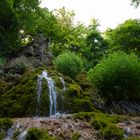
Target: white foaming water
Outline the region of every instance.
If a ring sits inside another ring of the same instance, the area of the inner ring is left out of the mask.
[[[27,130],[23,130],[25,131],[21,132],[19,136],[18,135],[18,140],[25,140],[28,132]]]
[[[63,78],[61,76],[60,78],[61,83],[62,81],[63,88],[63,92],[67,91],[66,90],[65,82]]]
[[[15,124],[10,128],[8,129],[10,130],[8,130],[6,138],[3,140],[12,140],[13,135],[16,129],[17,130],[20,126],[20,124]]]
[[[42,91],[42,80],[43,78],[47,81],[48,85],[49,93],[50,107],[50,116],[55,115],[56,115],[57,111],[57,95],[55,87],[55,83],[53,79],[50,77],[49,77],[47,72],[45,71],[43,71],[41,75],[38,76],[37,83],[38,87],[37,85],[37,106],[41,107],[40,106],[41,103],[40,98]],[[39,109],[37,109],[37,114],[39,111]],[[46,92],[47,94],[47,91]]]

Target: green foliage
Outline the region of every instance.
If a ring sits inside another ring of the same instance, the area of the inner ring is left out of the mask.
[[[93,112],[80,112],[75,114],[74,115],[74,116],[76,119],[85,120],[89,122],[91,121],[92,117],[94,117],[95,113]]]
[[[139,7],[140,3],[140,0],[131,0],[131,4],[135,6],[136,8]]]
[[[18,116],[29,116],[35,114],[36,96],[36,91],[37,81],[36,83],[37,77],[37,72],[29,71],[24,74],[20,82],[17,84],[11,87],[7,88],[7,89],[4,94],[1,95],[0,100],[1,104],[0,105],[1,110],[0,111],[0,116],[13,116],[11,117]]]
[[[0,65],[4,64],[6,60],[5,58],[0,56]]]
[[[16,55],[19,50],[20,50],[20,46],[21,38],[23,38],[23,37],[20,32],[22,30],[27,33],[28,30],[35,26],[33,26],[35,16],[37,12],[39,1],[37,0],[30,1],[20,0],[7,0],[5,1],[1,1],[0,4],[1,9],[0,10],[1,15],[0,18],[0,55],[7,56]]]
[[[69,84],[68,91],[69,96],[73,96],[78,97],[80,94],[81,87],[77,84],[76,83],[74,84]]]
[[[60,55],[55,59],[54,63],[55,69],[67,76],[68,76],[74,79],[76,78],[77,74],[81,71],[82,67],[82,59],[78,56],[76,54],[69,52],[65,52],[67,53],[64,53]]]
[[[92,23],[87,29],[85,36],[85,38],[83,38],[83,43],[80,50],[81,55],[85,58],[85,65],[86,69],[92,68],[94,66],[98,63],[102,56],[104,56],[106,53],[107,47],[107,43],[102,36],[101,32],[98,29],[99,24],[97,20],[93,18]]]
[[[121,140],[123,137],[124,132],[115,125],[116,123],[121,122],[122,118],[118,116],[113,116],[113,115],[111,116],[107,114],[104,114],[100,112],[79,112],[81,113],[77,113],[74,115],[76,119],[80,119],[88,121],[94,128],[94,129],[99,130],[100,134],[100,135],[103,139],[112,140],[112,139],[115,140]]]
[[[46,132],[47,130],[40,129],[36,128],[30,128],[27,135],[26,140],[58,140],[56,138],[49,136],[50,135]]]
[[[5,127],[7,129],[11,127],[13,123],[13,121],[11,119],[7,118],[0,118],[0,128]]]
[[[113,140],[111,139],[116,140],[121,140],[122,139],[124,134],[123,130],[122,130],[118,128],[113,124],[108,124],[107,127],[106,127],[103,129],[101,129],[101,134],[103,135],[104,139],[109,140]]]
[[[86,111],[84,112],[93,111],[93,105],[91,101],[86,99],[81,99],[74,97],[70,97],[66,96],[64,100],[65,100],[64,103],[65,110],[69,112],[70,113],[74,113],[81,112]]]
[[[106,38],[110,45],[110,51],[122,50],[129,53],[132,52],[134,52],[138,54],[140,53],[140,42],[139,38],[140,32],[140,24],[139,20],[133,19],[135,20],[130,20],[132,19],[128,20],[127,20],[123,23],[119,25],[114,29],[108,29],[108,31],[106,31]]]
[[[13,125],[13,121],[11,119],[5,118],[0,118],[0,139],[3,139],[6,135],[7,130]]]
[[[76,53],[80,53],[78,52],[83,45],[84,44],[83,42],[86,31],[86,27],[82,24],[81,23],[75,24],[74,23],[74,17],[75,15],[73,11],[69,11],[64,7],[61,8],[57,10],[54,10],[53,13],[57,19],[57,21],[53,29],[50,30],[55,30],[55,32],[54,33],[58,35],[54,37],[56,38],[53,38],[54,41],[52,44],[52,48],[55,55],[56,56],[61,53],[67,51],[71,51]],[[51,36],[53,37],[53,35]]]
[[[96,130],[104,129],[104,128],[108,127],[109,124],[112,124],[117,123],[121,121],[121,118],[117,116],[111,116],[107,114],[99,113],[95,113],[93,119],[92,117],[91,123],[94,127]]]
[[[88,75],[88,76],[91,81],[100,91],[101,95],[109,100],[110,99],[116,100],[123,99],[132,100],[136,100],[140,99],[140,73],[139,68],[140,70],[140,64],[139,60],[137,56],[133,54],[129,55],[125,53],[121,52],[118,52],[111,54],[106,58],[105,58],[93,69],[89,70]]]

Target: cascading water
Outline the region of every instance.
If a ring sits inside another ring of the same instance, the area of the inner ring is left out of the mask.
[[[19,124],[15,124],[8,130],[6,138],[3,140],[11,140],[15,131],[15,130],[19,128]]]
[[[37,83],[38,87],[37,85],[37,115],[39,112],[39,108],[41,104],[40,97],[41,97],[42,89],[42,80],[45,79],[47,81],[49,92],[50,108],[50,116],[55,115],[56,115],[57,111],[57,95],[55,87],[55,83],[53,79],[50,77],[49,77],[47,72],[45,71],[43,71],[41,75],[38,76]]]
[[[61,77],[60,76],[60,80],[62,84],[63,88],[63,92],[67,91],[66,90],[65,82],[63,78]]]
[[[61,77],[60,76],[60,80],[62,84],[62,89],[63,87],[61,95],[61,112],[60,110],[61,114],[64,114],[64,94],[66,90],[65,82],[63,78]]]
[[[22,131],[18,137],[18,140],[25,140],[27,136],[28,131],[26,130],[23,131],[23,133]]]
[[[20,132],[18,136],[17,140],[25,140],[28,132],[23,126],[23,128],[19,126],[21,125],[19,124],[15,124],[8,130],[6,138],[3,140],[12,140],[15,132],[18,131]]]

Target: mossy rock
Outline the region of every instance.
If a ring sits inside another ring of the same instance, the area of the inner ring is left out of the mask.
[[[81,87],[76,83],[71,83],[73,84],[69,84],[68,87],[67,93],[70,97],[74,96],[75,97],[80,97],[81,89]]]
[[[49,100],[49,94],[47,82],[45,79],[42,82],[42,93],[40,97],[41,103],[37,105],[37,80],[38,76],[42,73],[43,70],[46,70],[51,78],[54,79],[57,91],[57,96],[58,102],[57,107],[58,111],[62,113],[66,112],[73,113],[83,111],[92,111],[93,109],[93,105],[91,102],[90,95],[86,94],[87,95],[82,95],[83,91],[79,84],[75,82],[71,79],[67,77],[64,77],[59,73],[55,71],[51,68],[46,68],[45,66],[39,68],[35,70],[32,69],[26,72],[22,77],[19,83],[13,85],[8,87],[2,95],[0,95],[0,117],[6,116],[7,117],[13,117],[36,116],[34,115],[43,116],[49,116],[50,101]],[[61,82],[60,77],[64,78],[66,86],[66,90],[64,94],[62,80]]]
[[[0,99],[1,104],[0,105],[0,116],[14,117],[21,116],[31,116],[35,114],[36,106],[36,94],[37,88],[36,90],[37,84],[37,79],[38,75],[37,71],[27,71],[22,77],[21,81],[16,85],[15,85],[10,89],[3,94]]]
[[[48,132],[46,131],[48,130],[36,128],[30,128],[27,134],[26,140],[57,140],[55,137],[49,136]]]
[[[103,136],[105,140],[119,140],[123,139],[124,134],[123,130],[122,130],[115,125],[113,124],[108,124],[107,127],[106,127],[103,129],[101,129],[101,133]]]
[[[119,140],[123,139],[124,131],[119,128],[118,128],[116,124],[122,121],[125,118],[115,115],[113,115],[105,114],[99,111],[95,111],[97,112],[82,112],[74,114],[74,118],[77,119],[85,120],[89,122],[94,128],[94,129],[98,130],[100,138],[106,140]]]
[[[94,111],[93,106],[90,100],[81,99],[77,98],[68,98],[63,101],[65,101],[64,104],[65,112],[72,113],[81,112],[85,111],[86,112],[93,111],[93,109]]]
[[[8,130],[13,124],[13,121],[11,119],[7,118],[0,118],[0,139],[3,139],[5,137]]]

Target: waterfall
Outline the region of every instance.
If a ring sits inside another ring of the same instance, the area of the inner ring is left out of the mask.
[[[18,128],[19,130],[20,124],[13,124],[11,128],[9,128],[8,132],[7,130],[7,135],[5,139],[3,140],[12,140],[14,133]],[[19,139],[22,140],[24,139]]]
[[[66,90],[65,82],[63,78],[61,77],[60,76],[60,80],[62,84],[62,88],[61,101],[61,114],[64,114],[64,94]]]
[[[25,140],[28,132],[29,131],[25,130],[21,133],[20,134],[18,137],[18,140]]]
[[[60,76],[60,80],[62,84],[63,88],[63,92],[65,92],[66,91],[65,82],[63,78],[61,77]]]
[[[38,76],[37,83],[37,113],[39,112],[39,108],[41,104],[40,98],[42,91],[42,80],[45,79],[47,81],[49,92],[50,108],[50,113],[49,111],[50,116],[55,115],[56,115],[57,111],[57,95],[55,87],[55,83],[53,79],[50,77],[49,77],[47,72],[45,71],[43,71],[41,75]],[[47,94],[47,91],[46,92]]]

